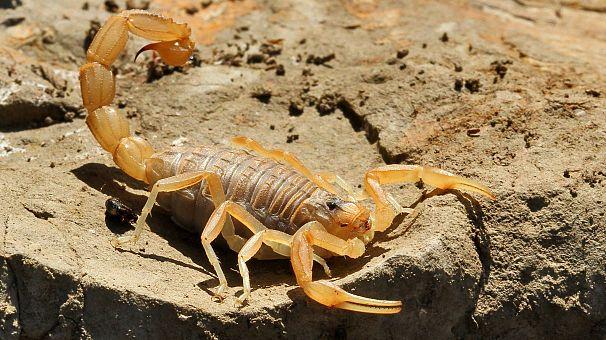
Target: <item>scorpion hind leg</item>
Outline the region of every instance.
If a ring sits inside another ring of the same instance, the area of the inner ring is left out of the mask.
[[[125,244],[130,243],[136,244],[144,228],[146,219],[156,201],[157,195],[161,192],[169,192],[183,189],[199,183],[209,175],[203,172],[195,172],[193,173],[186,173],[162,179],[156,182],[153,186],[145,205],[142,210],[141,214],[137,220],[134,233],[130,236],[126,236],[115,238],[111,241],[112,245],[117,248]]]

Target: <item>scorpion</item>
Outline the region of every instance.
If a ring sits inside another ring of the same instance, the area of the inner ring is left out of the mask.
[[[112,238],[111,244],[116,248],[135,243],[140,239],[148,215],[156,202],[170,213],[175,224],[199,234],[204,251],[218,278],[219,285],[214,294],[222,299],[229,285],[211,244],[220,234],[231,250],[238,252],[238,266],[243,282],[243,292],[236,300],[242,304],[252,292],[247,264],[251,258],[263,259],[290,258],[296,281],[308,297],[325,306],[366,313],[388,314],[401,312],[402,302],[367,298],[347,292],[332,282],[312,279],[313,262],[319,263],[330,277],[326,259],[333,256],[360,257],[376,232],[382,232],[389,228],[397,215],[404,212],[411,213],[415,209],[403,208],[382,186],[387,184],[423,182],[445,190],[465,190],[496,199],[486,186],[437,168],[396,164],[380,166],[365,173],[363,191],[359,192],[339,176],[327,172],[314,173],[291,153],[276,149],[266,149],[254,140],[244,137],[234,137],[232,146],[173,147],[163,151],[156,151],[146,139],[131,134],[127,118],[110,106],[115,96],[115,81],[111,66],[126,45],[129,32],[153,42],[141,48],[136,55],[149,50],[155,51],[166,64],[176,66],[186,64],[196,45],[190,38],[191,30],[188,25],[158,13],[139,10],[127,10],[109,18],[96,35],[86,53],[86,63],[79,71],[83,104],[87,111],[86,124],[101,147],[112,155],[114,163],[128,175],[149,185],[151,190],[131,235]],[[371,199],[374,203],[375,209],[368,209],[362,202]]]

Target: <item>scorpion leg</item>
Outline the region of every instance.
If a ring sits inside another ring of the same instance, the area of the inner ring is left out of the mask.
[[[364,251],[364,243],[357,238],[344,240],[328,233],[320,223],[314,221],[306,224],[293,235],[291,262],[298,283],[309,297],[323,305],[360,312],[380,314],[390,314],[399,312],[402,305],[401,301],[378,300],[359,296],[347,292],[330,282],[324,281],[312,281],[312,259],[314,245],[320,247],[339,255],[356,258],[362,255]]]
[[[210,243],[218,236],[226,219],[230,216],[239,221],[255,234],[239,249],[239,264],[240,272],[243,278],[244,294],[237,301],[243,303],[250,293],[250,282],[248,270],[245,262],[257,253],[262,243],[267,244],[274,252],[288,258],[291,254],[290,242],[291,236],[282,232],[268,229],[244,208],[236,203],[231,201],[226,201],[219,205],[215,210],[209,219],[201,235],[201,240],[207,256],[209,260],[216,272],[220,282],[216,295],[220,298],[227,287],[227,282],[220,266],[218,258]],[[324,259],[316,255],[312,259],[322,265],[326,274],[330,277],[330,271]]]
[[[216,207],[225,201],[225,195],[222,187],[220,178],[215,173],[209,172],[202,171],[198,172],[193,172],[185,173],[159,180],[153,186],[149,196],[136,223],[135,230],[131,236],[125,236],[113,239],[112,244],[115,248],[131,242],[134,244],[139,240],[145,224],[145,221],[153,206],[156,200],[157,196],[160,192],[168,192],[180,190],[197,184],[206,179],[207,181],[212,200]],[[226,225],[230,228],[233,235],[234,229],[231,219],[228,219]],[[241,244],[244,244],[244,240],[241,240]]]
[[[249,260],[258,252],[262,244],[265,244],[269,246],[276,252],[286,257],[291,257],[291,248],[292,236],[280,231],[266,229],[257,233],[251,237],[240,251],[238,255],[238,262],[240,273],[243,279],[243,293],[237,300],[240,304],[244,303],[250,294],[251,290],[249,272],[246,263]],[[315,254],[314,255],[313,260],[320,264],[323,268],[327,276],[331,276],[330,270],[325,260],[321,257]]]
[[[250,238],[238,254],[238,264],[241,275],[243,279],[243,293],[237,299],[238,303],[243,304],[250,294],[251,290],[250,281],[250,277],[246,262],[252,258],[259,250],[262,244],[264,243],[275,249],[282,249],[282,255],[289,256],[290,254],[290,244],[291,236],[285,233],[276,230],[266,229],[257,233]]]
[[[231,141],[234,144],[255,152],[262,156],[272,159],[279,162],[283,162],[291,166],[321,188],[336,194],[336,190],[333,185],[320,176],[313,174],[311,170],[306,167],[298,158],[289,152],[277,149],[266,149],[257,142],[249,138],[241,136],[233,137]]]
[[[376,207],[371,216],[374,231],[383,231],[389,227],[397,214],[397,210],[407,210],[402,208],[396,200],[384,191],[381,185],[408,182],[412,183],[420,181],[432,185],[441,189],[453,189],[470,191],[481,194],[495,200],[495,197],[487,187],[474,181],[461,177],[455,175],[443,170],[435,168],[412,165],[386,165],[369,171],[366,173],[364,186],[366,191],[374,201]]]
[[[245,209],[234,202],[230,201],[225,201],[214,210],[202,232],[201,237],[201,242],[206,254],[216,273],[219,280],[219,286],[215,294],[216,297],[221,298],[224,292],[228,287],[226,278],[220,265],[218,258],[211,245],[211,243],[220,233],[229,214],[241,222],[255,234],[267,228],[248,213]]]

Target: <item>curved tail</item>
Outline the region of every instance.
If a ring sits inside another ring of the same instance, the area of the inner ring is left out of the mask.
[[[115,97],[115,83],[114,76],[111,70],[111,65],[124,48],[128,39],[128,32],[155,42],[144,47],[138,53],[148,50],[156,50],[167,64],[175,66],[184,64],[189,58],[194,48],[194,44],[190,39],[191,29],[185,24],[176,23],[171,19],[159,14],[138,10],[126,10],[115,16],[110,17],[95,36],[87,52],[87,63],[80,68],[80,79],[83,103],[88,112],[86,123],[95,138],[103,148],[112,154],[115,163],[130,176],[149,183],[146,173],[145,160],[154,153],[154,149],[147,140],[132,135],[129,128],[128,119],[109,106]]]

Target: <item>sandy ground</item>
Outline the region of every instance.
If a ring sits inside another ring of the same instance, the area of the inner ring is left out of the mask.
[[[306,298],[294,281],[288,261],[251,261],[252,293],[248,306],[236,307],[234,296],[242,290],[234,252],[218,251],[231,286],[228,299],[219,304],[210,295],[217,282],[196,236],[179,229],[161,209],[155,209],[139,247],[118,252],[108,242],[114,234],[129,233],[129,226],[104,219],[106,199],[116,197],[138,212],[144,204],[146,187],[123,174],[93,139],[84,123],[77,72],[84,59],[86,39],[114,10],[126,8],[125,2],[63,0],[56,1],[0,0],[0,289],[0,339],[35,338],[335,338],[606,338],[606,169],[606,69],[606,5],[601,0],[556,1],[542,0],[398,1],[359,0],[217,1],[154,0],[150,5],[191,24],[200,48],[192,62],[178,70],[161,65],[150,54],[133,63],[133,53],[144,42],[132,38],[127,53],[116,62],[118,91],[115,103],[130,119],[132,129],[159,149],[174,145],[221,144],[236,134],[255,138],[265,145],[292,151],[313,169],[334,171],[358,184],[367,169],[386,163],[433,165],[483,182],[495,191],[496,202],[455,192],[419,199],[433,188],[412,185],[394,186],[391,190],[404,206],[417,205],[422,213],[410,228],[398,223],[377,239],[361,259],[336,258],[329,261],[336,283],[356,293],[377,298],[403,300],[404,312],[389,316],[364,315],[325,308]],[[146,1],[128,1],[128,6],[145,6]]]

